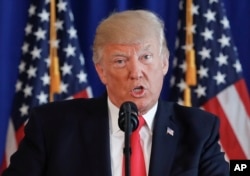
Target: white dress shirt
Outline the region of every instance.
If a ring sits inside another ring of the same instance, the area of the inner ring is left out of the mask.
[[[111,167],[112,175],[115,176],[121,176],[122,174],[122,162],[123,158],[124,138],[124,132],[119,128],[118,123],[118,118],[119,108],[114,105],[110,100],[108,97],[109,118],[110,132],[110,140],[111,162]],[[147,124],[143,126],[140,131],[141,142],[143,149],[146,168],[147,173],[148,175],[149,168],[149,164],[151,151],[152,137],[153,126],[153,122],[157,108],[158,102],[157,102],[149,112],[143,115],[144,118]]]

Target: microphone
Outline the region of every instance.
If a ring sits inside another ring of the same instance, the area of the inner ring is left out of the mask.
[[[120,107],[119,113],[118,124],[120,129],[125,132],[126,131],[126,127],[128,126],[130,127],[129,131],[130,131],[129,133],[134,131],[138,128],[139,124],[138,115],[138,110],[136,104],[130,101],[126,101],[128,102],[124,102]],[[125,123],[127,122],[128,124]]]
[[[139,121],[137,117],[138,115],[138,111],[137,107],[133,102],[127,101],[128,102],[124,102],[121,106],[119,112],[118,124],[120,129],[125,132],[124,135],[124,144],[125,142],[123,153],[124,153],[125,161],[125,176],[130,176],[130,157],[131,153],[130,142],[130,137],[131,133],[137,129],[139,125]]]

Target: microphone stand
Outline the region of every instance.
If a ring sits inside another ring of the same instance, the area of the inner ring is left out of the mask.
[[[130,164],[131,166],[130,161],[131,152],[130,141],[130,136],[132,131],[131,122],[131,117],[130,113],[127,113],[126,111],[125,116],[125,144],[124,149],[123,153],[124,151],[125,161],[125,176],[130,176],[130,167],[131,169]],[[129,108],[131,109],[130,105]],[[131,112],[131,111],[132,110],[128,111]]]
[[[137,117],[138,113],[138,110],[136,106],[133,102],[125,102],[121,105],[119,113],[118,124],[121,130],[124,131],[124,147],[123,151],[124,155],[124,166],[125,176],[130,176],[131,174],[131,165],[130,161],[131,153],[130,138],[131,134],[138,126],[139,122]]]

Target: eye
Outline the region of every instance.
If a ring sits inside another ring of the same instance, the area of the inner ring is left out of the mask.
[[[153,58],[152,54],[147,54],[143,55],[140,59],[143,63],[148,64],[152,62]]]
[[[114,60],[114,67],[119,68],[121,68],[125,66],[126,64],[126,58],[122,57],[116,57]]]

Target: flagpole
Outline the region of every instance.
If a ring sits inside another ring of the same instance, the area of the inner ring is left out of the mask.
[[[54,94],[56,93],[60,93],[60,77],[59,66],[59,62],[57,52],[56,41],[57,37],[56,28],[55,23],[56,25],[56,4],[55,0],[50,0],[50,102],[54,101]]]
[[[186,60],[187,68],[185,77],[185,81],[187,85],[184,91],[184,105],[187,106],[192,106],[191,99],[191,93],[190,86],[195,86],[197,83],[196,74],[195,55],[195,51],[193,47],[194,46],[193,39],[193,35],[192,31],[193,21],[192,7],[193,1],[191,0],[187,0],[186,3]]]

